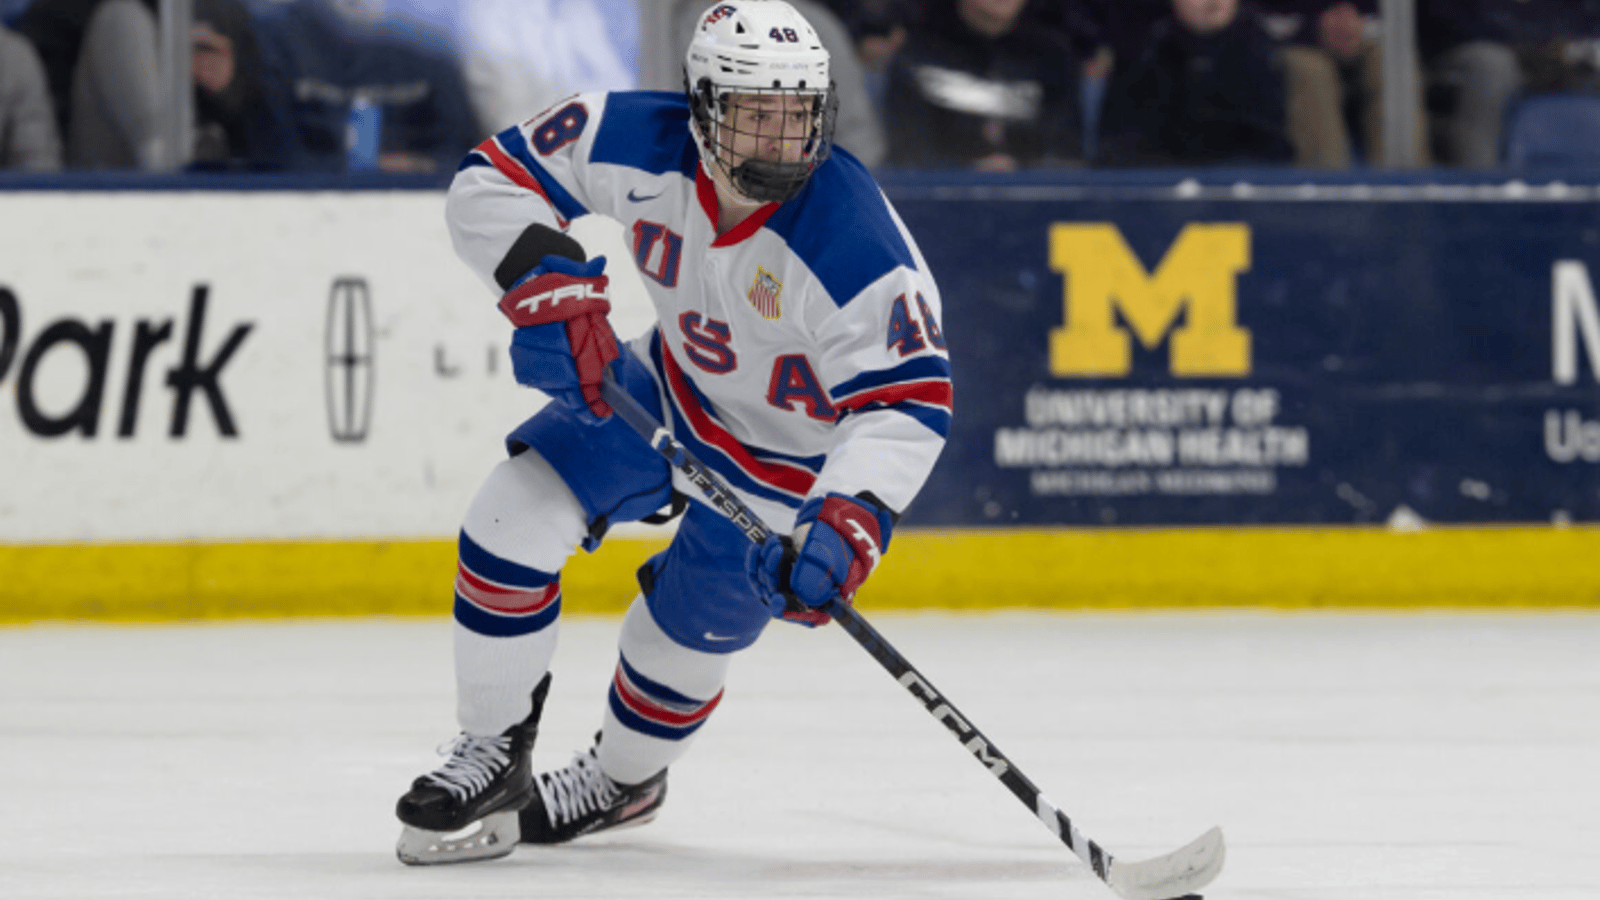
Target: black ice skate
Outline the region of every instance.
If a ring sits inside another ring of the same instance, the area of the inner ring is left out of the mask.
[[[595,753],[592,749],[576,755],[566,768],[539,774],[536,779],[537,794],[520,813],[520,839],[522,843],[552,844],[603,831],[645,824],[654,819],[665,798],[667,769],[639,783],[628,785],[615,782],[600,770]]]
[[[457,736],[448,759],[438,770],[419,777],[397,803],[396,816],[405,824],[396,848],[398,859],[409,865],[429,865],[497,858],[512,852],[518,839],[517,812],[536,796],[530,758],[550,680],[548,672],[532,693],[532,710],[525,720],[496,737]]]

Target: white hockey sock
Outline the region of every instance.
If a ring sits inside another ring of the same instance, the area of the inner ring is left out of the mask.
[[[509,637],[493,637],[475,633],[458,622],[454,623],[454,643],[458,725],[464,732],[480,736],[497,735],[525,719],[531,710],[532,689],[548,669],[557,642],[559,623],[555,622],[532,634]]]
[[[560,597],[559,571],[587,530],[582,507],[550,465],[531,449],[496,465],[478,491],[463,522],[455,604],[454,641],[458,724],[468,734],[496,735],[526,718],[531,708],[531,691],[548,668],[556,646]]]
[[[649,612],[642,595],[632,603],[624,621],[619,642],[621,659],[608,698],[598,755],[601,770],[618,782],[629,784],[641,782],[677,761],[688,749],[695,734],[720,701],[731,655],[706,653],[677,644],[660,629]]]

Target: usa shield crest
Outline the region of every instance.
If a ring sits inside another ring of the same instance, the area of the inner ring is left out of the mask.
[[[781,317],[779,298],[783,285],[770,272],[760,266],[755,280],[746,295],[751,304],[764,319],[774,320]]]

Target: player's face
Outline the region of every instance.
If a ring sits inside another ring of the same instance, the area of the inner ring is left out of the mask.
[[[812,98],[789,94],[779,95],[757,95],[735,94],[729,97],[729,108],[725,126],[729,136],[724,143],[724,152],[732,156],[727,162],[732,168],[749,159],[794,164],[804,161],[813,119]]]

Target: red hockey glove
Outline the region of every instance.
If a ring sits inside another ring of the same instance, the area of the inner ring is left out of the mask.
[[[774,616],[814,627],[832,620],[823,607],[837,597],[849,604],[886,551],[896,516],[868,492],[855,497],[832,493],[806,501],[800,510],[793,537],[772,536],[761,545],[752,547],[747,557],[747,569],[763,600],[772,608]]]
[[[514,374],[518,383],[539,389],[570,405],[583,421],[594,424],[611,415],[612,410],[600,396],[604,368],[619,355],[618,343],[606,317],[610,308],[604,256],[580,264],[563,256],[549,255],[505,293],[498,306],[516,327],[510,351]]]

